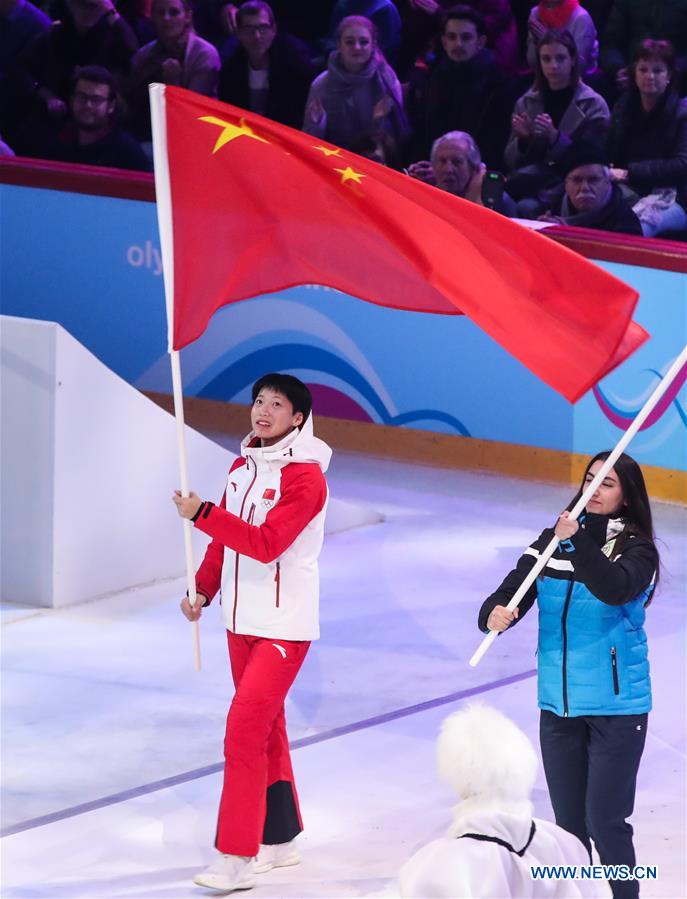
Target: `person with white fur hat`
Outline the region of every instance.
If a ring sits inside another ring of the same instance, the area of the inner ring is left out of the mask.
[[[532,816],[531,792],[536,778],[538,760],[530,740],[510,719],[492,707],[472,704],[444,719],[437,745],[438,767],[442,779],[455,790],[460,801],[454,810],[454,819],[446,834],[421,848],[402,868],[399,877],[400,896],[405,897],[473,897],[481,899],[576,899],[595,896],[593,881],[587,880],[555,879],[534,879],[531,868],[535,866],[580,866],[589,864],[589,857],[582,843],[574,836],[553,823]]]

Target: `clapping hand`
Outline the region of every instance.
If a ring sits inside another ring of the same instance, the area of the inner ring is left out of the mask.
[[[227,34],[231,35],[235,35],[237,24],[236,19],[238,7],[232,3],[225,3],[220,9],[219,15],[222,27]]]
[[[525,114],[516,114],[512,116],[512,125],[513,131],[518,138],[523,139],[528,139],[532,134],[532,123],[529,117]]]
[[[551,118],[548,114],[543,113],[536,116],[532,128],[535,136],[545,138],[549,144],[553,144],[556,140],[558,136],[558,131],[555,127]]]
[[[51,97],[46,100],[47,114],[52,118],[60,118],[66,115],[67,111],[66,103],[62,99],[55,97]]]
[[[374,106],[372,113],[372,117],[373,121],[377,122],[380,120],[385,118],[391,111],[393,107],[393,101],[389,95],[385,95]]]
[[[535,42],[544,34],[547,30],[546,26],[540,21],[536,19],[530,19],[528,25],[528,30],[532,36]]]
[[[181,78],[181,74],[182,68],[179,60],[172,57],[170,57],[163,60],[161,64],[161,69],[162,79],[164,83],[172,85],[179,85]]]
[[[428,184],[434,184],[434,172],[430,161],[423,160],[410,164],[406,171],[409,176]]]
[[[325,116],[325,110],[323,104],[319,99],[316,98],[311,101],[306,110],[306,118],[314,125],[319,125]]]

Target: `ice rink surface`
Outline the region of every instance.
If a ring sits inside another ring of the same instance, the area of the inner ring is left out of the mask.
[[[329,536],[322,555],[322,639],[312,648],[286,707],[306,832],[300,837],[302,864],[261,875],[252,897],[334,897],[393,895],[397,869],[419,846],[441,834],[450,820],[451,795],[438,783],[434,763],[435,738],[442,718],[472,698],[490,703],[511,716],[537,744],[535,660],[536,614],[532,611],[517,629],[499,639],[475,670],[466,663],[482,637],[475,627],[478,607],[540,530],[551,523],[572,495],[569,488],[337,453],[328,476],[332,495],[383,513],[385,522]],[[152,585],[71,608],[40,611],[3,607],[3,713],[2,894],[3,898],[200,897],[213,894],[191,885],[193,873],[212,860],[224,722],[231,691],[225,639],[215,604],[202,619],[203,671],[193,672],[190,631],[177,606],[185,587],[180,580]],[[634,815],[638,863],[658,866],[658,879],[642,886],[642,897],[687,897],[685,821],[687,806],[685,767],[686,562],[687,513],[683,506],[653,504],[664,567],[660,592],[647,613],[654,696]],[[534,796],[537,815],[552,818],[542,772]],[[171,502],[159,515],[175,515]]]

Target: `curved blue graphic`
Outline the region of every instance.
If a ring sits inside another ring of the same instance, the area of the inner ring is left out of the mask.
[[[412,411],[392,416],[377,393],[360,373],[348,363],[330,352],[313,346],[292,343],[266,347],[248,354],[228,367],[200,390],[196,395],[203,398],[226,401],[254,383],[261,375],[270,370],[285,371],[296,369],[307,369],[321,372],[338,379],[360,394],[375,411],[381,423],[398,426],[423,420],[440,422],[450,427],[462,436],[471,436],[469,431],[461,421],[445,412],[429,409]]]
[[[687,426],[687,417],[677,397],[679,392],[687,380],[687,365],[685,365],[641,427],[642,431],[651,427],[658,422],[673,404],[683,425]],[[601,410],[610,422],[624,431],[628,428],[641,409],[641,406],[631,410],[624,410],[614,404],[610,400],[603,392],[600,386],[596,385],[593,389],[593,393]],[[659,381],[663,380],[663,373],[655,369],[651,368],[646,370],[655,375]]]

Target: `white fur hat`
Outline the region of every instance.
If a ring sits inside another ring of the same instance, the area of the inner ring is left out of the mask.
[[[492,707],[475,703],[447,717],[443,722],[437,744],[437,757],[440,776],[456,793],[460,800],[476,797],[486,800],[517,802],[529,799],[537,774],[538,761],[530,739],[508,717]]]

